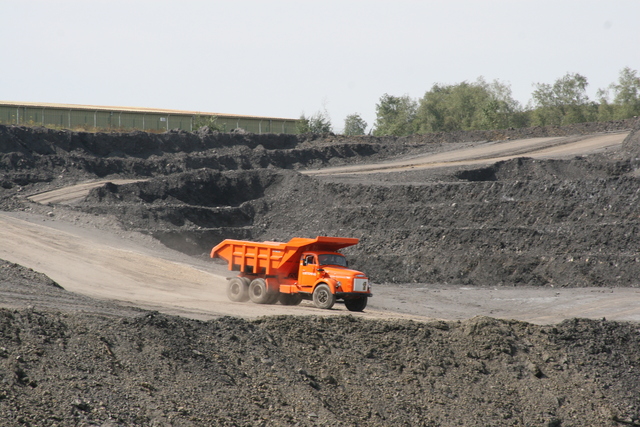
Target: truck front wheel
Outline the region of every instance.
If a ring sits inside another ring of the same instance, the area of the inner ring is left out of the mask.
[[[249,284],[247,279],[240,277],[235,277],[229,280],[227,290],[227,295],[229,299],[234,302],[245,302],[249,300]]]
[[[274,299],[274,294],[268,292],[268,288],[265,280],[261,278],[257,278],[252,281],[249,286],[249,297],[251,301],[257,304],[271,304],[276,302],[277,298],[277,293]]]
[[[363,312],[367,305],[368,299],[367,297],[359,297],[361,298],[351,299],[345,299],[344,303],[345,303],[346,308],[350,311],[359,312]]]
[[[314,304],[317,308],[324,309],[331,309],[335,302],[335,295],[331,291],[328,285],[324,284],[319,284],[315,289],[313,293],[313,300]]]

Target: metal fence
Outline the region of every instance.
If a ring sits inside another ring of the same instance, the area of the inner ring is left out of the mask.
[[[208,113],[187,113],[137,110],[139,111],[109,109],[104,107],[97,108],[72,106],[46,106],[0,103],[0,124],[37,125],[68,129],[126,130],[163,131],[178,129],[193,131],[198,117],[216,117],[215,124],[223,131],[231,131],[237,129],[242,129],[251,133],[275,133],[296,134],[296,120],[288,119],[263,117],[220,115]]]

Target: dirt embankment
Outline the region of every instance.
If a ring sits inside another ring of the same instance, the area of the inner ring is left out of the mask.
[[[434,150],[444,144],[553,136],[580,135],[628,130],[634,126],[634,121],[630,119],[616,122],[578,124],[565,127],[540,127],[494,131],[471,131],[417,135],[402,138],[390,137],[320,135],[228,134],[208,131],[203,128],[199,132],[171,131],[164,134],[152,134],[141,132],[119,133],[93,133],[49,130],[45,128],[30,128],[0,125],[0,169],[3,173],[0,187],[8,188],[36,183],[57,181],[63,178],[87,179],[117,174],[124,177],[157,176],[203,168],[222,170],[250,169],[272,167],[290,169],[377,160],[396,155]]]
[[[81,206],[86,211],[99,214],[115,214],[130,228],[149,232],[168,245],[193,254],[205,253],[212,244],[229,237],[265,240],[287,240],[298,235],[348,235],[361,238],[359,246],[347,251],[355,266],[369,272],[377,281],[394,282],[451,283],[470,285],[516,284],[570,286],[636,286],[640,267],[637,257],[636,233],[638,228],[638,179],[627,175],[627,169],[613,173],[585,160],[541,163],[533,160],[514,160],[487,169],[466,171],[459,174],[469,179],[453,179],[449,182],[376,184],[350,184],[318,181],[292,172],[263,170],[219,172],[204,170],[123,186],[110,185],[94,190]]]
[[[250,321],[226,317],[206,322],[118,308],[116,317],[100,315],[108,302],[82,313],[64,314],[34,309],[0,310],[0,408],[5,426],[29,425],[305,425],[542,426],[587,425],[609,426],[640,425],[640,335],[637,325],[599,320],[569,320],[556,325],[544,326],[480,317],[461,322],[368,321],[351,317],[273,317]],[[1,263],[0,283],[13,282],[13,291],[25,288],[30,291],[66,294],[47,278],[14,264]]]

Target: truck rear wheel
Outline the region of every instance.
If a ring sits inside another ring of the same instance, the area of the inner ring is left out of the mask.
[[[249,300],[249,286],[248,279],[240,277],[235,277],[229,280],[227,288],[227,295],[229,299],[234,302],[245,302]]]
[[[313,293],[313,300],[314,304],[317,308],[326,309],[331,309],[335,302],[335,295],[331,291],[328,285],[324,284],[319,284],[315,289]]]
[[[266,304],[276,304],[279,300],[280,295],[282,295],[278,292],[274,292],[276,293],[269,294],[270,297]]]
[[[265,280],[261,278],[257,278],[252,281],[249,286],[249,297],[251,301],[257,304],[271,304],[277,302],[277,294],[270,293]]]
[[[291,294],[281,293],[279,297],[279,300],[282,305],[298,305],[300,304],[302,300],[302,296],[299,294]]]
[[[359,298],[353,299],[349,299],[344,301],[346,307],[349,311],[360,312],[364,311],[367,305],[368,299],[367,297],[361,297]]]

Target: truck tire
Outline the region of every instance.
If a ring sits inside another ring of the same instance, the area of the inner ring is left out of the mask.
[[[314,304],[317,308],[324,309],[331,309],[335,302],[335,295],[331,291],[328,285],[324,284],[318,284],[313,293],[313,300]]]
[[[302,300],[302,296],[299,294],[289,294],[281,293],[279,297],[279,300],[282,305],[298,305],[300,304]]]
[[[274,301],[274,293],[269,293],[267,285],[265,280],[261,278],[257,278],[252,281],[249,286],[249,297],[251,301],[257,304],[271,304],[277,302],[277,294],[276,292]]]
[[[249,286],[248,279],[240,277],[234,277],[228,281],[227,292],[228,299],[234,302],[245,302],[249,300]]]
[[[279,300],[281,294],[278,292],[274,292],[276,293],[269,294],[270,297],[266,304],[276,304]]]
[[[344,302],[346,307],[349,311],[358,312],[363,312],[367,305],[368,299],[367,297],[361,297],[360,298],[350,299],[346,299]]]

